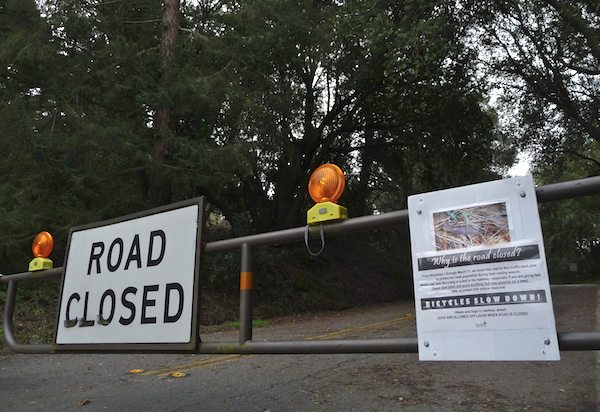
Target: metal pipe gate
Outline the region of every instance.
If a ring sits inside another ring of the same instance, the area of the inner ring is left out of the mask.
[[[258,246],[277,245],[298,242],[322,236],[334,236],[390,227],[408,222],[408,210],[401,210],[382,214],[353,218],[320,226],[307,226],[206,243],[203,248],[206,254],[241,250],[240,287],[240,325],[238,342],[200,342],[197,353],[206,354],[308,354],[341,353],[417,353],[417,336],[409,337],[380,339],[299,341],[252,341],[252,298],[253,282],[252,261],[252,248]],[[63,267],[39,272],[29,272],[0,276],[0,283],[8,283],[8,288],[3,318],[5,344],[13,351],[25,353],[55,353],[54,345],[18,343],[15,338],[13,320],[18,282],[50,278],[58,278],[63,275]],[[596,194],[600,194],[600,176],[542,186],[535,189],[538,202],[546,202]],[[560,350],[600,350],[600,331],[558,331],[558,337]]]

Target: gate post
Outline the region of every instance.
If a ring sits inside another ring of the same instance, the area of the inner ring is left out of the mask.
[[[247,243],[241,244],[241,260],[240,283],[240,317],[239,342],[241,345],[252,340],[252,304],[253,278],[251,252],[251,248]]]

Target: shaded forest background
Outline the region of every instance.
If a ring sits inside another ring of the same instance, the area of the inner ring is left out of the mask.
[[[520,152],[528,155],[537,185],[600,174],[600,6],[597,1],[393,0],[320,1],[256,0],[239,1],[45,0],[0,0],[0,273],[25,272],[34,235],[42,229],[52,232],[57,242],[52,258],[60,267],[70,228],[197,196],[206,196],[209,203],[207,241],[303,225],[311,203],[306,190],[309,174],[321,163],[335,162],[347,173],[347,188],[340,202],[355,216],[403,209],[410,194],[505,177]],[[259,316],[393,299],[412,292],[407,228],[396,228],[356,237],[332,240],[321,257],[309,257],[303,246],[256,250]],[[598,278],[600,263],[600,216],[597,197],[543,205],[541,214],[552,281]],[[235,254],[208,256],[203,268],[206,318],[215,322],[234,317],[240,257]],[[22,291],[22,300],[49,300],[51,286],[44,284],[41,288]]]

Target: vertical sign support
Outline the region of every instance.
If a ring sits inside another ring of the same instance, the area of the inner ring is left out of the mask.
[[[252,297],[254,285],[252,266],[251,247],[245,242],[241,247],[241,260],[240,283],[240,320],[239,343],[242,344],[252,340]]]

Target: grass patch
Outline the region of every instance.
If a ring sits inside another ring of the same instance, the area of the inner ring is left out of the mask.
[[[51,280],[42,280],[34,282],[20,282],[17,292],[14,316],[14,331],[17,342],[24,344],[47,344],[53,341],[59,290],[59,283]],[[6,298],[6,285],[2,285],[0,292],[0,311],[4,312],[4,305]],[[3,348],[4,326],[3,323],[0,327],[0,348]]]
[[[255,327],[262,327],[267,326],[269,322],[267,320],[259,319],[253,319],[252,322],[252,326]],[[240,325],[240,321],[231,321],[223,323],[223,327],[227,328],[238,329],[239,329]]]
[[[582,284],[600,284],[600,277],[595,277],[593,278],[582,279],[578,279],[573,283]]]

